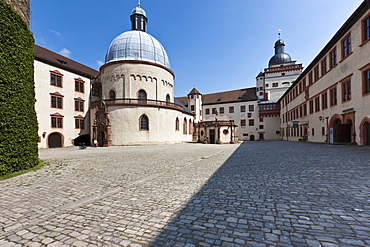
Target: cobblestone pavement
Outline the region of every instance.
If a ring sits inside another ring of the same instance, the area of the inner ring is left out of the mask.
[[[370,147],[342,146],[306,143],[266,142],[249,142],[239,145],[217,145],[187,144],[131,147],[90,148],[84,150],[69,148],[40,150],[40,158],[51,161],[51,165],[34,172],[0,182],[0,246],[177,246],[181,247],[206,246],[370,246]]]

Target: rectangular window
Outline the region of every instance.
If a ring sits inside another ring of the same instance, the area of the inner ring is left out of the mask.
[[[100,88],[96,86],[93,86],[92,89],[92,95],[95,96],[100,97]]]
[[[254,105],[249,105],[249,111],[252,112],[254,111]]]
[[[363,84],[363,94],[369,94],[370,92],[370,69],[367,70],[362,73],[364,73],[363,75],[364,79]]]
[[[63,118],[58,116],[52,116],[51,119],[51,127],[54,128],[63,128]]]
[[[60,96],[62,95],[55,93],[57,94],[52,94],[51,97],[51,106],[52,108],[56,108],[63,109],[63,96]]]
[[[315,112],[321,111],[320,110],[320,97],[316,97],[315,100]]]
[[[254,126],[254,119],[250,119],[249,122],[249,126]]]
[[[351,48],[351,36],[349,33],[349,35],[345,37],[342,41],[342,59],[343,59],[350,55],[352,51]]]
[[[75,118],[75,128],[78,129],[84,129],[84,120],[80,118]]]
[[[330,58],[330,69],[331,69],[337,65],[337,51],[335,47],[329,54]]]
[[[370,39],[370,14],[363,22],[363,30],[364,34],[363,37],[363,41],[366,41]]]
[[[269,84],[266,84],[265,87],[269,87]]]
[[[315,83],[320,77],[319,70],[319,66],[317,65],[314,69],[314,77]]]
[[[302,88],[304,92],[306,88],[306,78],[304,78],[302,82]]]
[[[314,128],[312,128],[312,136],[314,136],[315,135]]]
[[[308,75],[309,79],[309,85],[313,84],[313,72],[311,72],[313,71],[309,72],[309,77]]]
[[[205,114],[208,115],[210,114],[210,109],[208,108],[205,109]]]
[[[220,107],[220,114],[224,114],[224,107]]]
[[[322,95],[322,109],[327,109],[328,108],[327,97],[327,92],[324,92]]]
[[[309,102],[309,113],[312,114],[313,114],[314,110],[314,102],[315,101],[311,100]]]
[[[252,113],[248,113],[248,118],[251,118],[252,117]]]
[[[79,99],[75,99],[75,111],[84,111],[84,101]]]
[[[84,81],[79,78],[77,79],[75,79],[75,90],[76,92],[80,92],[83,93],[84,91]]]
[[[62,87],[62,76],[59,72],[55,71],[51,72],[51,78],[50,85],[56,86],[58,87]]]
[[[326,135],[325,134],[325,127],[322,127],[322,136]]]
[[[327,58],[325,57],[321,62],[321,76],[325,75],[327,71]]]
[[[351,82],[350,80],[346,80],[348,81],[342,82],[341,86],[342,84],[342,102],[345,102],[351,100]]]
[[[216,108],[212,108],[212,114],[217,114],[217,112]]]
[[[273,82],[272,87],[278,87],[278,83],[274,83]]]
[[[240,110],[241,112],[245,112],[246,110],[246,109],[245,105],[241,105],[243,106],[240,106]]]
[[[193,111],[195,111],[195,106],[193,105],[191,105],[191,111],[195,112]]]
[[[307,116],[307,106],[305,103],[303,106],[303,115],[306,116]]]
[[[263,116],[262,118],[261,116],[259,119],[260,122],[263,122],[264,120]]]
[[[245,127],[246,125],[246,120],[245,119],[241,119],[241,122],[240,123],[241,127]]]
[[[259,125],[259,129],[264,129],[264,125]]]
[[[234,113],[234,106],[230,106],[229,109],[229,113]]]
[[[334,106],[337,105],[337,89],[338,88],[334,87],[330,89],[330,106]]]

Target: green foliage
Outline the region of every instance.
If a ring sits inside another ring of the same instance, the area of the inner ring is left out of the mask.
[[[34,70],[33,66],[34,60],[34,42],[33,37],[26,24],[13,8],[3,0],[0,0],[0,175],[27,169],[38,165],[37,129],[38,131],[37,119],[35,109]]]

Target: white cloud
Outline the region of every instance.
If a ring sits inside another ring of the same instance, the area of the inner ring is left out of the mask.
[[[66,57],[69,57],[71,55],[71,51],[67,50],[69,49],[64,48],[58,53]]]
[[[96,61],[98,66],[100,67],[105,64],[103,63],[105,62],[100,61]]]
[[[57,36],[61,36],[61,35],[58,31],[52,30],[50,30],[51,32],[56,34]]]

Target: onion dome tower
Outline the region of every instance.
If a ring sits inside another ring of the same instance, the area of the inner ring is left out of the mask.
[[[270,59],[269,63],[269,67],[276,64],[280,64],[285,63],[293,61],[292,60],[289,54],[285,53],[284,48],[285,50],[285,44],[283,40],[281,39],[280,39],[275,42],[275,47],[274,45],[275,51],[275,55]]]

